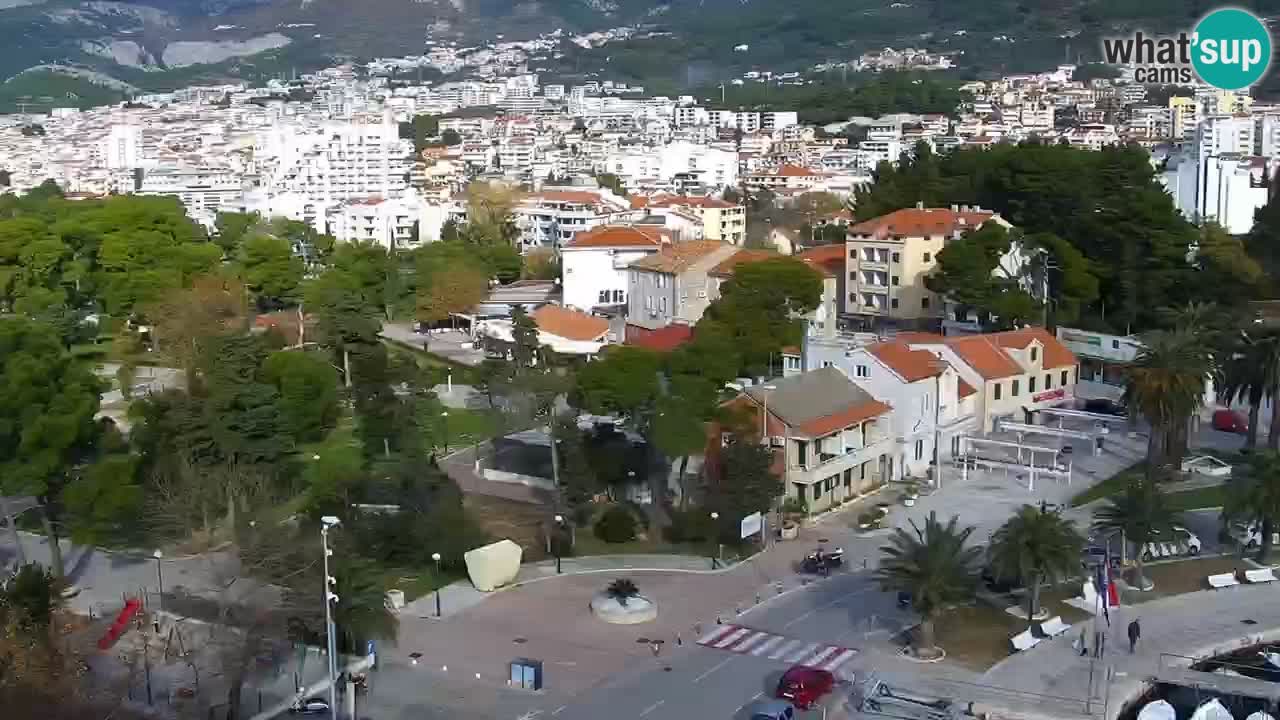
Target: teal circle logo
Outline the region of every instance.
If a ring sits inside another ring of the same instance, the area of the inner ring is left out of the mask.
[[[1196,25],[1192,39],[1192,64],[1203,82],[1224,90],[1239,90],[1258,82],[1268,69],[1272,53],[1271,37],[1264,23],[1252,13],[1237,8],[1224,8],[1209,13]]]

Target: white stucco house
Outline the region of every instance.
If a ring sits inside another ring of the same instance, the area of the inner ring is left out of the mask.
[[[603,225],[578,234],[561,249],[563,301],[566,306],[585,311],[625,308],[627,304],[628,268],[634,261],[656,253],[673,242],[671,232],[663,227],[639,225]]]

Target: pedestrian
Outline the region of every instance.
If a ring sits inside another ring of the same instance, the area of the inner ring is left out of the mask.
[[[1140,638],[1141,634],[1141,630],[1139,621],[1136,617],[1128,626],[1128,635],[1130,646],[1130,653],[1134,654],[1136,645]]]
[[[1079,638],[1073,642],[1073,647],[1081,657],[1087,656],[1088,652],[1086,634],[1086,630],[1082,628]]]

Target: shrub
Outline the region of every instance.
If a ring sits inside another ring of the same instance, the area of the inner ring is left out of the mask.
[[[637,523],[633,513],[624,505],[614,505],[607,509],[596,522],[593,529],[596,536],[607,543],[620,543],[632,541],[636,536]]]
[[[857,520],[859,527],[867,526],[870,527],[874,527],[879,521],[880,516],[878,514],[868,511],[860,514]]]
[[[670,513],[671,519],[671,524],[663,530],[667,541],[673,543],[692,543],[705,541],[712,535],[711,521],[707,513],[698,507],[682,510],[674,510]]]
[[[638,588],[634,582],[626,577],[612,581],[606,588],[606,594],[625,606],[630,599],[639,595]]]

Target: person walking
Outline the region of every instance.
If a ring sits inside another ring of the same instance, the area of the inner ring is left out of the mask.
[[[1135,618],[1128,626],[1128,634],[1130,653],[1134,654],[1137,642],[1139,641],[1141,634],[1141,630],[1139,620]]]

